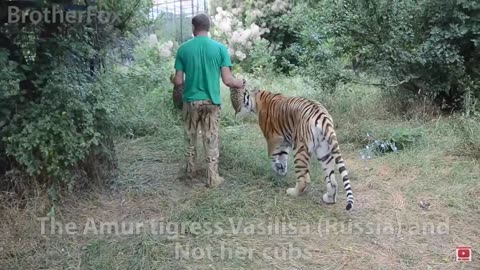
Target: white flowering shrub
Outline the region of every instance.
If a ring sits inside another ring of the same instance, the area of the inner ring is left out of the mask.
[[[288,2],[289,1],[283,0],[275,0],[271,6],[272,11],[277,13],[282,12],[283,12],[287,11],[290,6]]]
[[[161,43],[158,44],[158,48],[160,56],[165,58],[169,58],[173,55],[174,45],[173,41],[169,40],[167,42]]]
[[[214,30],[212,37],[227,45],[230,55],[233,61],[239,63],[245,60],[250,54],[250,53],[254,48],[255,44],[263,40],[261,36],[269,31],[267,28],[263,28],[254,23],[247,26],[240,20],[238,14],[242,12],[242,8],[234,8],[231,12],[225,10],[221,7],[217,7],[216,14],[213,19]]]
[[[241,65],[243,69],[250,71],[265,67],[265,63],[273,61],[274,62],[266,66],[273,66],[277,70],[281,70],[284,57],[284,52],[291,44],[295,35],[293,29],[284,18],[289,18],[293,6],[289,0],[253,0],[249,1],[231,0],[229,1],[211,0],[211,8],[216,11],[213,20],[215,26],[214,37],[228,46],[233,60]],[[255,52],[256,55],[254,61],[248,61]],[[260,63],[255,63],[259,56]],[[267,47],[263,41],[267,41]],[[291,62],[287,60],[287,65]],[[249,65],[253,63],[255,67]]]
[[[173,41],[171,40],[163,41],[159,41],[157,35],[155,34],[151,34],[146,41],[147,41],[149,47],[157,50],[159,56],[163,58],[169,58],[173,56],[173,53],[175,49],[175,45]]]

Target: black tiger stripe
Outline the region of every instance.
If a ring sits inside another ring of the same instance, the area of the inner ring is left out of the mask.
[[[285,151],[280,151],[282,152],[279,152],[271,155],[274,156],[283,155],[287,155],[289,154]]]
[[[296,165],[300,162],[301,162],[306,166],[308,166],[308,163],[305,161],[301,159],[297,159],[295,160],[294,161],[295,166]]]
[[[325,125],[326,120],[327,122],[327,117],[324,117],[323,121],[322,119],[322,125],[321,126],[323,130],[326,128],[324,127]]]
[[[298,149],[297,151],[299,152],[305,150],[305,146],[303,143]]]
[[[301,155],[305,160],[309,160],[310,158],[310,154],[306,152],[303,152],[298,154]]]
[[[317,125],[319,120],[325,113],[324,112],[320,112],[317,116],[315,120],[315,125]]]
[[[324,162],[330,157],[330,154],[328,154],[323,157],[318,159],[321,161]]]
[[[330,144],[334,141],[332,140],[337,140],[336,134],[334,133],[333,132],[330,136],[331,143],[330,141],[329,145]]]
[[[307,174],[309,174],[309,170],[305,170],[305,172],[303,174],[299,175],[299,178],[301,178],[305,176]]]

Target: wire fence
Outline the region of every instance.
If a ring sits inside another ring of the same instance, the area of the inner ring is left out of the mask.
[[[168,35],[179,43],[181,43],[191,38],[192,33],[191,22],[191,18],[195,15],[202,12],[208,13],[208,0],[153,0],[153,5],[150,14],[150,18],[153,20],[157,20],[163,23],[162,30],[163,35]]]

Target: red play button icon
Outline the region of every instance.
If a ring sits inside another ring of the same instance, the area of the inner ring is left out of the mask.
[[[457,247],[456,257],[456,261],[471,261],[471,247],[467,247],[463,246],[465,247]]]

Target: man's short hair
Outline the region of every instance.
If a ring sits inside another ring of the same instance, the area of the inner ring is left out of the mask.
[[[197,31],[209,31],[210,27],[210,21],[209,16],[203,13],[200,13],[192,18],[192,24]]]

